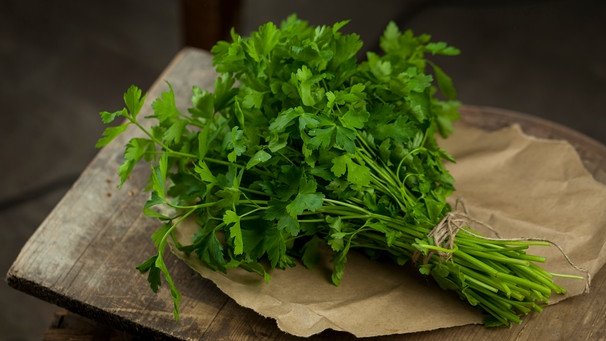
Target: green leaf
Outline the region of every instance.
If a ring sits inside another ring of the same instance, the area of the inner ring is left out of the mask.
[[[369,186],[371,179],[370,169],[364,165],[360,165],[350,159],[347,163],[347,177],[348,181],[354,184],[361,186]]]
[[[411,112],[416,120],[420,123],[426,122],[427,120],[431,119],[430,108],[430,97],[425,93],[410,92],[409,96],[409,100]]]
[[[347,155],[344,154],[339,156],[332,159],[333,167],[332,165],[331,170],[335,176],[339,177],[346,173],[348,163],[351,162],[351,158]]]
[[[107,124],[112,123],[115,119],[117,116],[127,117],[128,113],[128,112],[126,108],[122,109],[122,110],[111,113],[106,111],[101,112],[100,115],[103,123]]]
[[[320,120],[315,117],[315,115],[308,113],[301,113],[299,117],[299,130],[302,131],[316,128],[320,124]]]
[[[207,119],[211,119],[214,114],[214,103],[215,97],[213,93],[204,90],[197,86],[194,86],[192,89],[193,94],[192,99],[193,108],[189,109],[189,112],[195,117],[199,117]]]
[[[299,193],[306,194],[313,194],[316,192],[317,188],[317,183],[314,178],[314,177],[303,172],[299,180]]]
[[[300,178],[299,192],[293,200],[286,207],[286,211],[293,217],[300,215],[307,210],[312,212],[320,208],[323,204],[324,194],[316,192],[317,184],[313,177],[308,177],[304,175]]]
[[[237,157],[243,154],[246,150],[246,142],[244,137],[244,133],[238,126],[234,126],[230,132],[226,136],[223,145],[226,151],[232,150],[228,155],[228,160],[232,163],[236,161]]]
[[[288,145],[288,134],[282,134],[278,135],[272,135],[267,146],[272,153],[274,153],[284,148]]]
[[[460,115],[459,111],[460,103],[456,101],[449,101],[447,102],[443,102],[433,103],[434,107],[437,112],[437,122],[438,133],[444,138],[448,137],[452,133],[454,129],[453,122],[459,119]],[[446,156],[445,158],[450,161],[455,162],[450,157]]]
[[[424,264],[419,267],[419,272],[424,275],[429,275],[433,266],[433,264]]]
[[[193,244],[196,246],[195,249],[196,254],[201,261],[214,271],[225,271],[226,260],[223,254],[224,249],[222,244],[215,233],[203,233],[199,231],[194,237]]]
[[[392,75],[392,71],[393,71],[391,62],[388,60],[382,60],[376,53],[368,52],[367,57],[369,66],[372,73],[379,81],[384,83],[388,83]]]
[[[246,126],[245,119],[245,114],[241,106],[241,102],[237,96],[234,100],[234,113],[238,123],[240,126],[244,127]]]
[[[125,123],[127,124],[119,125],[120,126],[107,127],[104,131],[102,135],[103,137],[98,140],[95,147],[99,148],[103,147],[107,145],[114,139],[125,131],[128,127],[129,123]]]
[[[394,50],[396,50],[399,45],[398,43],[398,39],[401,33],[397,25],[391,20],[386,27],[383,34],[380,39],[380,46],[382,50],[388,53]]]
[[[235,78],[227,75],[222,75],[215,80],[214,91],[214,112],[220,112],[226,107],[233,103],[233,100],[237,93],[237,89],[233,88],[235,82]]]
[[[158,248],[161,244],[163,238],[169,233],[170,227],[170,223],[165,223],[158,229],[152,234],[151,238],[155,247]]]
[[[246,166],[247,170],[259,164],[269,160],[270,158],[271,160],[271,154],[270,154],[263,150],[259,150],[258,152],[253,155],[249,161]]]
[[[424,93],[428,89],[432,86],[433,78],[431,75],[427,75],[423,73],[415,68],[410,68],[407,73],[408,73],[408,78],[406,82],[406,90],[412,92]]]
[[[453,56],[460,54],[460,50],[451,46],[449,46],[444,42],[436,42],[434,43],[430,43],[426,44],[425,49],[429,52],[435,55],[436,54],[440,54],[444,55]]]
[[[300,230],[300,226],[298,221],[297,218],[287,213],[283,215],[279,218],[276,226],[279,231],[285,230],[287,232],[291,235],[293,236],[297,236],[298,235]]]
[[[386,231],[386,244],[389,248],[390,247],[392,246],[394,241],[401,237],[402,233],[402,232],[390,229]]]
[[[151,218],[154,218],[162,220],[170,220],[170,217],[167,216],[148,207],[144,207],[143,210],[144,215]]]
[[[127,160],[132,160],[136,162],[144,158],[146,160],[150,160],[151,156],[155,154],[155,145],[153,141],[146,138],[132,138],[128,143],[125,150],[124,157]]]
[[[310,211],[312,212],[322,207],[324,196],[322,193],[315,193],[305,194],[299,193],[292,202],[287,205],[286,208],[288,212],[294,215],[299,215],[306,211]]]
[[[231,210],[227,210],[223,216],[223,221],[226,225],[230,226],[229,229],[229,234],[230,238],[234,240],[234,254],[238,255],[242,254],[243,250],[243,241],[241,228],[240,223],[240,217],[235,212]]]
[[[413,138],[418,130],[417,124],[412,121],[408,121],[408,117],[402,116],[397,118],[395,122],[387,124],[381,124],[373,127],[371,131],[374,137],[379,141],[383,140],[383,142],[391,140],[402,143],[406,143]],[[382,150],[388,154],[391,154],[392,150]],[[383,146],[384,149],[387,146]]]
[[[319,264],[322,258],[320,254],[320,249],[326,245],[325,241],[321,238],[315,235],[308,241],[307,241],[303,247],[303,255],[301,258],[303,265],[307,268],[312,268],[318,264]]]
[[[179,120],[174,120],[173,122],[165,132],[163,136],[163,141],[167,144],[180,143],[186,126],[187,121]]]
[[[339,286],[342,278],[344,274],[345,263],[347,262],[347,254],[349,250],[349,243],[347,247],[340,251],[336,252],[331,261],[333,265],[333,269],[331,279],[334,285]]]
[[[309,132],[310,135],[313,136],[308,142],[308,146],[312,149],[328,149],[333,143],[333,137],[336,130],[334,126],[330,126],[332,127],[314,129]]]
[[[342,148],[348,152],[348,153],[353,154],[356,152],[356,146],[355,142],[356,138],[356,132],[355,130],[340,126],[337,126],[336,131],[336,137],[335,141],[336,145]]]
[[[178,319],[179,315],[178,305],[181,299],[181,297],[164,262],[163,256],[165,251],[167,240],[175,225],[164,224],[161,228],[156,231],[152,236],[153,244],[159,249],[152,266],[152,259],[151,258],[140,266],[140,271],[150,270],[150,274],[148,280],[153,289],[157,290],[160,283],[160,278],[159,273],[161,272],[169,286],[174,305],[173,315],[176,320]]]
[[[162,154],[162,155],[159,161],[158,166],[153,168],[151,176],[152,182],[152,188],[157,194],[162,199],[166,200],[166,184],[168,168],[168,158],[167,154]]]
[[[345,245],[343,238],[347,235],[342,230],[344,225],[342,220],[340,216],[333,217],[327,216],[325,221],[329,224],[330,230],[328,240],[328,244],[332,249],[334,251],[342,251]]]
[[[283,111],[273,120],[269,126],[269,130],[272,132],[277,133],[283,132],[286,127],[291,124],[295,118],[299,116],[299,108],[290,108]]]
[[[146,96],[142,96],[142,91],[137,86],[131,85],[123,96],[124,102],[132,118],[135,119],[139,113],[145,101]]]
[[[179,317],[179,310],[178,306],[181,300],[181,296],[166,266],[160,252],[157,259],[156,258],[155,267],[161,271],[170,289],[171,295],[173,299],[173,306],[174,304],[173,315],[176,321]]]
[[[256,56],[268,56],[272,52],[279,41],[280,33],[274,23],[269,22],[265,24],[260,26],[257,31],[252,34],[251,38],[255,51],[254,51]]]
[[[150,199],[145,202],[144,208],[148,208],[161,204],[165,203],[165,201],[161,198],[154,192],[152,192],[151,195]]]
[[[161,272],[159,268],[155,266],[156,261],[158,256],[155,255],[150,258],[136,267],[142,274],[149,272],[147,279],[153,292],[157,293],[161,284]]]
[[[208,124],[207,123],[197,135],[198,137],[198,157],[200,160],[204,159],[204,158],[208,152],[209,148],[209,133],[211,129],[210,125]]]
[[[142,159],[150,160],[151,155],[155,152],[155,146],[154,142],[148,139],[142,138],[132,138],[127,144],[125,149],[124,156],[124,160],[123,164],[119,167],[118,172],[121,178],[120,187],[121,187],[132,172],[136,164]]]
[[[353,184],[361,186],[369,186],[371,179],[371,175],[370,170],[367,166],[358,164],[347,155],[345,154],[339,156],[332,159],[333,167],[332,165],[331,170],[335,176],[339,177],[343,175],[347,170],[347,181]]]
[[[321,87],[317,84],[324,79],[328,79],[332,77],[330,74],[324,73],[314,75],[311,69],[304,65],[292,76],[291,84],[298,85],[299,95],[304,106],[313,106],[325,97],[325,89]]]
[[[206,161],[200,160],[199,162],[194,165],[194,170],[199,176],[200,180],[201,180],[206,183],[212,184],[216,184],[217,180],[205,162]]]
[[[171,122],[180,115],[180,113],[176,106],[173,88],[172,88],[171,84],[167,82],[169,90],[162,93],[160,97],[155,100],[152,104],[152,108],[154,111],[153,117],[157,118],[161,123],[167,121]]]
[[[273,198],[269,200],[267,208],[263,213],[263,219],[270,220],[274,220],[286,214],[287,214],[285,207],[286,207],[287,203],[283,201]]]
[[[379,232],[386,233],[389,231],[389,228],[383,223],[379,221],[374,221],[376,222],[367,222],[363,225],[366,227],[369,227]]]
[[[433,278],[442,290],[460,290],[458,285],[447,277],[443,277],[438,274],[437,275],[435,270],[431,272]],[[477,304],[477,300],[476,300],[472,297],[466,296],[470,304],[475,305]]]
[[[429,62],[433,69],[435,74],[438,86],[440,90],[444,95],[447,99],[453,100],[457,97],[457,93],[454,87],[452,79],[439,67],[435,63]]]
[[[287,247],[284,238],[279,230],[275,229],[267,229],[263,244],[263,248],[265,249],[272,268],[278,267],[281,268],[288,266],[292,267],[294,264],[291,259],[287,255]]]
[[[145,204],[143,208],[143,212],[145,216],[158,219],[162,221],[169,222],[173,219],[165,214],[152,209],[154,208],[151,207],[167,203],[166,201],[158,196],[155,192],[152,192],[151,197]],[[152,240],[156,237],[152,236]]]
[[[362,129],[369,118],[370,114],[365,110],[349,110],[343,115],[342,120],[343,126],[349,128]]]
[[[263,103],[264,93],[255,90],[250,88],[245,88],[243,92],[244,96],[242,100],[242,107],[248,110],[253,109],[260,109]]]

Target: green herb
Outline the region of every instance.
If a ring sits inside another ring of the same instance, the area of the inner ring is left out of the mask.
[[[268,22],[246,39],[232,31],[232,42],[219,42],[212,50],[215,69],[219,74],[212,92],[194,86],[191,109],[183,113],[177,108],[172,87],[152,103],[154,126],[146,129],[138,115],[145,99],[138,87],[130,87],[123,98],[127,107],[114,113],[102,112],[103,122],[110,123],[118,116],[126,119],[124,126],[108,127],[97,146],[104,146],[132,124],[145,133],[145,138],[132,138],[125,147],[124,164],[118,169],[123,184],[137,162],[144,160],[152,166],[149,182],[150,199],[142,210],[164,224],[151,236],[158,252],[137,268],[147,274],[152,290],[157,291],[164,277],[173,295],[176,319],[180,296],[164,262],[166,244],[178,224],[190,216],[201,225],[190,245],[177,245],[182,252],[193,253],[212,270],[223,271],[238,267],[257,273],[270,281],[269,269],[294,267],[297,260],[309,268],[320,260],[319,249],[332,249],[333,283],[338,286],[344,275],[348,252],[355,249],[377,259],[388,257],[402,265],[412,260],[422,274],[432,276],[442,288],[456,291],[460,297],[488,314],[487,325],[510,325],[532,310],[540,311],[552,292],[561,293],[565,290],[554,284],[549,273],[532,263],[543,259],[525,254],[527,246],[538,243],[487,240],[466,229],[447,239],[453,246],[435,241],[430,232],[452,211],[446,200],[454,190],[454,180],[443,165],[453,159],[437,145],[436,133],[446,137],[452,130],[452,121],[458,118],[458,104],[451,78],[426,56],[459,54],[459,50],[441,42],[431,42],[428,35],[415,36],[411,31],[401,32],[394,23],[388,25],[380,42],[382,54],[369,52],[365,61],[359,63],[356,57],[362,45],[358,35],[340,33],[346,22],[316,28],[292,15],[278,27]]]

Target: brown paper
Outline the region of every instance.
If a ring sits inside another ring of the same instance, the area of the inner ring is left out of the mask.
[[[491,133],[459,125],[452,136],[440,144],[458,161],[448,167],[455,179],[457,190],[451,199],[462,197],[471,216],[492,226],[503,237],[545,238],[560,245],[575,264],[588,270],[593,275],[606,263],[606,186],[598,182],[586,171],[572,146],[563,141],[541,140],[524,135],[517,126]],[[431,281],[408,268],[371,261],[351,251],[340,287],[330,285],[329,270],[321,266],[311,270],[298,266],[292,269],[271,271],[271,282],[267,284],[257,275],[236,268],[227,275],[209,270],[195,259],[176,252],[189,266],[214,283],[239,304],[276,320],[280,329],[296,336],[309,336],[327,329],[346,331],[360,337],[407,333],[482,322],[481,314],[450,292],[441,291]],[[547,256],[549,261],[542,266],[552,272],[580,275],[586,275],[574,269],[555,247],[535,247],[530,253]],[[570,291],[565,296],[554,295],[551,303],[583,293],[586,281],[571,279],[555,279]],[[197,226],[189,221],[178,229],[177,237],[181,243],[188,244]],[[489,230],[480,231],[487,236],[493,236]]]

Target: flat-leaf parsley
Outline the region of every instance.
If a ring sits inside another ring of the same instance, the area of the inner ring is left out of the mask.
[[[135,85],[124,94],[125,109],[100,114],[106,124],[121,116],[126,124],[107,128],[97,145],[101,148],[132,125],[145,132],[145,138],[133,138],[126,145],[123,164],[118,171],[123,184],[141,159],[150,164],[149,199],[144,208],[145,214],[163,222],[151,238],[159,251],[137,268],[147,275],[153,292],[158,290],[164,276],[173,296],[176,319],[180,295],[164,262],[164,251],[175,227],[187,217],[195,217],[200,227],[189,245],[176,244],[182,251],[194,254],[211,269],[222,272],[239,266],[270,280],[269,269],[294,267],[297,259],[308,268],[319,262],[321,248],[332,250],[333,282],[337,286],[344,277],[348,252],[355,249],[377,259],[388,257],[402,265],[412,260],[422,274],[432,276],[442,288],[456,291],[463,300],[487,313],[486,325],[510,325],[532,310],[540,311],[552,292],[563,293],[564,289],[552,283],[552,275],[533,263],[544,259],[524,253],[529,245],[546,243],[527,241],[486,240],[465,226],[458,234],[439,237],[434,229],[452,212],[446,200],[454,190],[454,180],[443,165],[453,159],[437,145],[436,133],[446,137],[453,131],[452,121],[458,119],[458,104],[452,79],[426,56],[459,54],[459,50],[442,42],[431,42],[429,34],[416,36],[409,30],[402,33],[394,23],[389,24],[380,40],[381,54],[369,52],[363,62],[356,59],[362,43],[357,34],[343,34],[340,30],[347,22],[314,27],[292,15],[278,27],[270,21],[245,38],[232,31],[231,42],[221,41],[212,49],[214,67],[219,74],[213,92],[193,87],[192,106],[187,112],[178,111],[172,87],[152,102],[152,117],[138,117],[146,97]],[[149,119],[158,120],[149,130],[139,122]],[[169,216],[156,208],[164,206],[173,210]]]

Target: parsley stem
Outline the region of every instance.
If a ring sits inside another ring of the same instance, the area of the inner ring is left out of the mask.
[[[497,273],[493,275],[497,278],[502,279],[518,284],[525,286],[532,290],[536,290],[547,297],[549,297],[551,293],[551,289],[543,285],[534,282],[525,278],[520,277],[509,274],[501,273]]]
[[[555,273],[550,273],[552,276],[561,278],[576,279],[583,280],[584,278],[585,277],[574,275],[565,274]]]
[[[259,167],[254,167],[249,169],[244,165],[243,165],[233,162],[222,160],[205,156],[203,160],[212,163],[225,166],[233,166],[240,169],[244,169],[249,171],[253,171],[258,174],[264,175],[269,177],[273,177],[275,175],[274,174],[268,171],[260,169]],[[266,195],[265,193],[262,194]]]
[[[456,249],[448,249],[434,245],[424,244],[417,243],[416,245],[419,247],[424,249],[437,251],[445,253],[452,253],[456,252]]]
[[[173,157],[182,157],[192,159],[198,159],[198,158],[196,155],[182,152],[175,151],[170,149],[167,149],[166,148],[168,147],[162,147],[167,150],[166,151],[166,153],[167,155]]]
[[[159,140],[155,137],[144,127],[133,117],[129,115],[128,118],[130,122],[134,124],[145,134],[154,142],[167,151],[171,151],[172,153],[172,150],[161,141]]]
[[[324,223],[325,221],[325,219],[299,219],[298,222],[301,223]]]
[[[166,201],[166,204],[173,208],[180,209],[188,209],[195,210],[200,208],[204,208],[216,206],[218,204],[215,202],[208,202],[192,205],[177,205]]]
[[[204,161],[225,166],[234,166],[241,169],[247,168],[243,165],[241,165],[236,163],[218,159],[205,156],[204,159]]]
[[[485,263],[471,256],[460,250],[457,250],[459,251],[455,253],[455,257],[459,257],[476,267],[480,270],[485,272],[490,275],[496,277],[499,273],[499,272]]]
[[[495,253],[484,252],[473,250],[466,250],[467,254],[482,258],[494,260],[503,263],[507,263],[516,264],[524,266],[528,266],[530,262],[523,260],[522,260],[515,258],[496,255]]]
[[[246,187],[240,187],[239,189],[243,192],[252,193],[250,194],[255,194],[263,196],[265,196],[269,197],[270,195],[264,192],[256,190]],[[267,201],[264,202],[267,203]]]
[[[324,198],[323,201],[329,203],[330,203],[336,206],[341,206],[349,208],[355,211],[357,211],[362,212],[366,214],[370,214],[370,212],[360,207],[341,201],[328,198]],[[329,207],[331,206],[326,206]]]
[[[472,276],[466,276],[465,279],[473,284],[479,287],[484,288],[492,292],[496,292],[495,293],[499,291],[500,290],[496,288],[487,284],[483,281],[479,280]]]
[[[378,165],[365,149],[361,149],[358,154],[365,163],[371,167],[376,174],[371,174],[371,178],[373,182],[384,194],[388,195],[398,203],[402,212],[406,212],[408,207],[414,206],[415,200],[413,199],[405,185],[399,179],[397,175],[392,172],[390,168]],[[396,195],[401,193],[401,197]]]

